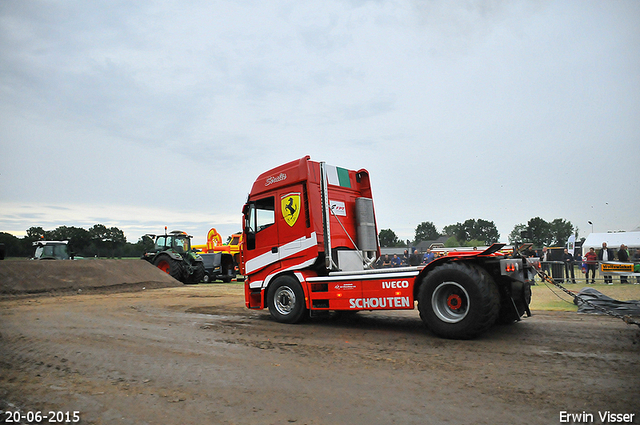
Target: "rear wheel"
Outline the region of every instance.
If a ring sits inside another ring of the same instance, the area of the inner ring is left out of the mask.
[[[183,265],[181,260],[176,260],[166,254],[160,254],[154,261],[154,265],[160,269],[168,274],[175,279],[179,281],[183,281],[183,273],[184,275]]]
[[[307,309],[306,308],[303,290],[299,282],[294,278],[290,276],[282,276],[277,278],[272,284],[268,292],[268,297],[267,301],[270,314],[279,322],[288,323],[298,323],[303,319]]]
[[[418,296],[420,316],[428,328],[437,335],[447,338],[458,339],[467,339],[475,337],[486,330],[496,322],[500,308],[500,298],[497,286],[488,274],[482,269],[475,266],[461,263],[448,263],[436,268],[427,275],[419,290]]]

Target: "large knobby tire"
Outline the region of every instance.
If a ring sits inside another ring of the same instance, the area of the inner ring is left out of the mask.
[[[303,320],[307,309],[305,303],[304,293],[300,284],[293,276],[282,276],[277,278],[270,286],[268,291],[267,300],[269,311],[273,318],[278,321],[284,323],[297,323]]]
[[[193,273],[189,276],[187,284],[188,283],[193,284],[197,284],[203,281],[205,274],[205,268],[203,263],[201,262],[196,262],[193,267]]]
[[[181,260],[176,260],[172,258],[166,254],[159,254],[154,261],[154,265],[162,270],[178,281],[184,281],[184,272],[183,265]]]
[[[497,286],[488,273],[476,266],[462,263],[448,263],[436,268],[427,274],[419,290],[418,297],[420,316],[428,328],[435,334],[441,337],[453,339],[468,339],[473,338],[485,331],[495,323],[500,309],[500,296]]]

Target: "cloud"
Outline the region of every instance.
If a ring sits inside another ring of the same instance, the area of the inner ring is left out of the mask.
[[[471,217],[495,221],[504,239],[516,224],[534,217],[565,218],[586,229],[587,219],[607,227],[635,228],[640,199],[629,195],[640,192],[638,179],[616,177],[617,172],[632,173],[640,157],[637,147],[640,107],[639,3],[633,1],[566,3],[542,1],[491,2],[381,1],[331,1],[322,3],[229,1],[180,3],[80,2],[2,2],[0,6],[0,229],[23,231],[42,220],[51,225],[93,225],[95,220],[121,222],[134,236],[164,223],[183,223],[202,233],[237,216],[255,177],[269,168],[308,154],[314,159],[371,172],[380,228],[393,228],[404,240],[421,221],[432,221],[440,228]],[[44,215],[14,205],[30,206],[41,212],[44,205],[77,210],[78,214],[47,207]]]

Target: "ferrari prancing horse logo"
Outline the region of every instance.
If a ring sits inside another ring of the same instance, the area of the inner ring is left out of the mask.
[[[283,217],[287,224],[292,227],[294,226],[299,216],[300,208],[300,193],[292,193],[286,195],[281,198],[281,209]]]

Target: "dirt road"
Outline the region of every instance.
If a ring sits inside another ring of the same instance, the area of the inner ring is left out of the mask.
[[[242,284],[230,284],[144,290],[139,292],[4,299],[0,303],[0,410],[79,412],[81,423],[88,424],[486,424],[554,424],[561,423],[561,412],[593,414],[593,423],[601,423],[597,412],[633,413],[633,423],[640,423],[640,334],[638,328],[608,317],[542,312],[515,325],[496,328],[474,341],[441,340],[425,330],[416,312],[361,313],[351,318],[322,318],[296,326],[272,322],[267,311],[250,311],[244,308]]]

